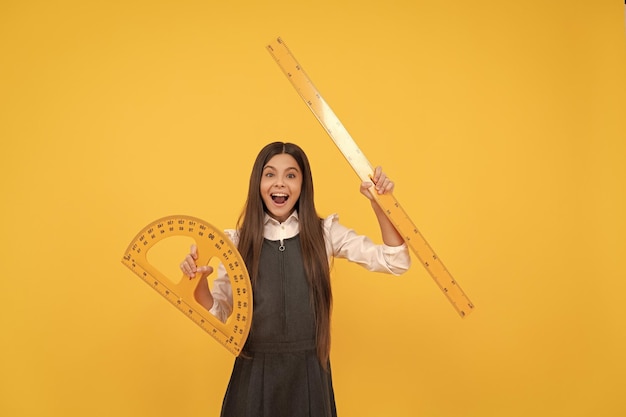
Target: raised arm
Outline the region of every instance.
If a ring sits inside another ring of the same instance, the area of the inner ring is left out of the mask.
[[[379,224],[383,241],[387,246],[399,246],[403,244],[404,240],[384,213],[380,206],[376,202],[371,192],[375,192],[379,194],[392,193],[394,188],[394,184],[386,175],[380,166],[375,168],[372,178],[372,182],[362,182],[360,189],[361,193],[369,199]]]

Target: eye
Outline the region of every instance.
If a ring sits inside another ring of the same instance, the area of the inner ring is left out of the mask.
[[[296,174],[292,173],[290,173],[286,176],[291,179],[292,179],[296,178]]]
[[[275,175],[271,172],[267,172],[263,175],[266,177],[272,177]]]

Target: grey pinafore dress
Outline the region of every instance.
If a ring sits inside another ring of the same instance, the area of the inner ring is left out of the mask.
[[[222,407],[221,417],[336,417],[336,410],[330,370],[324,370],[320,364],[316,352],[314,315],[309,296],[309,287],[304,270],[301,253],[299,236],[284,240],[284,248],[279,241],[265,240],[262,248],[259,274],[254,290],[254,310],[251,330],[241,355],[237,356]]]

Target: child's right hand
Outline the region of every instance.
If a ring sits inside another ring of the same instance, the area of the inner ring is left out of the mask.
[[[196,260],[198,259],[197,246],[195,245],[191,245],[190,252],[184,259],[180,266],[183,273],[191,279],[195,277],[197,273],[201,273],[201,278],[204,278],[213,272],[213,268],[207,265],[201,266],[196,266]]]
[[[189,277],[190,280],[196,277],[199,272],[200,275],[200,281],[197,285],[194,294],[195,300],[208,310],[210,310],[213,306],[214,300],[208,285],[207,276],[213,272],[213,268],[207,265],[199,266],[195,265],[198,258],[197,247],[196,245],[191,245],[190,252],[180,265],[180,267],[184,274]]]

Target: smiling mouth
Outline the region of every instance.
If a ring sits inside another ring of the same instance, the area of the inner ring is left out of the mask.
[[[274,202],[278,204],[282,204],[284,203],[288,200],[289,196],[287,194],[281,193],[273,193],[272,195],[271,193],[271,197]]]

